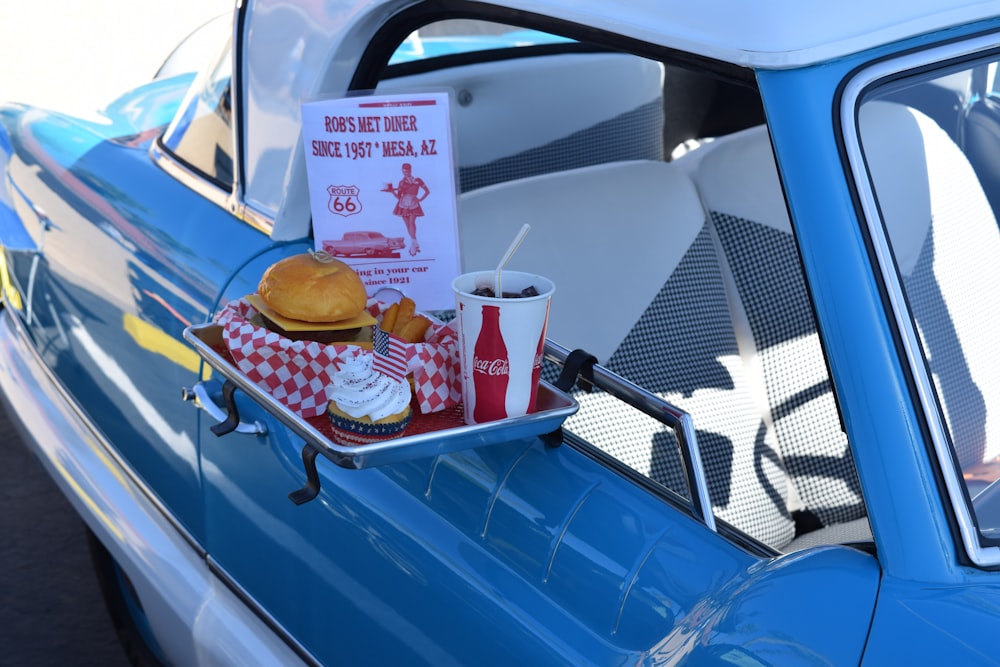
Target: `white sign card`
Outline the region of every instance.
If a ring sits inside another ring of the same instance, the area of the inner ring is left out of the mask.
[[[447,92],[349,97],[305,103],[302,108],[303,131],[315,246],[349,263],[361,276],[371,297],[384,288],[396,288],[414,300],[420,310],[442,310],[454,308],[451,282],[460,272],[455,173],[449,96]]]

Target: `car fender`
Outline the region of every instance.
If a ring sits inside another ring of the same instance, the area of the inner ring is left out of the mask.
[[[252,613],[236,593],[214,574],[210,560],[193,539],[168,515],[152,493],[141,483],[65,398],[58,383],[45,371],[21,330],[18,319],[6,307],[0,313],[0,383],[9,413],[14,416],[28,443],[71,504],[129,577],[157,640],[174,664],[197,665],[237,664],[244,665],[293,665],[311,661],[303,648],[285,643],[275,622]]]
[[[719,597],[705,599],[673,629],[652,653],[650,664],[670,664],[677,660],[690,660],[694,664],[799,665],[829,664],[834,665],[860,664],[868,638],[880,585],[881,572],[877,561],[870,555],[846,546],[823,546],[760,562],[743,578],[732,581],[729,592]]]

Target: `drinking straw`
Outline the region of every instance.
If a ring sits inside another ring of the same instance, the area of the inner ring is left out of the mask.
[[[503,269],[509,261],[523,240],[530,228],[530,224],[524,223],[521,228],[500,260],[496,270],[495,279],[495,294],[496,298],[502,298],[501,279],[501,274]]]

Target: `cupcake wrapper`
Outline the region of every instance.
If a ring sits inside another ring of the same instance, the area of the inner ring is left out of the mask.
[[[408,414],[403,420],[384,423],[364,423],[332,413],[327,413],[335,436],[346,444],[368,444],[395,437],[401,434],[409,424],[412,415]]]

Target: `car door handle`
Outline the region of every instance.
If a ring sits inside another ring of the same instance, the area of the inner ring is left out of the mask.
[[[205,410],[217,423],[210,428],[218,437],[234,431],[242,434],[267,435],[267,427],[265,423],[259,421],[247,422],[240,421],[233,397],[236,385],[228,381],[223,385],[214,380],[197,382],[193,387],[182,387],[182,400],[193,401],[196,406]],[[219,405],[216,401],[216,395],[224,401],[225,407]]]

